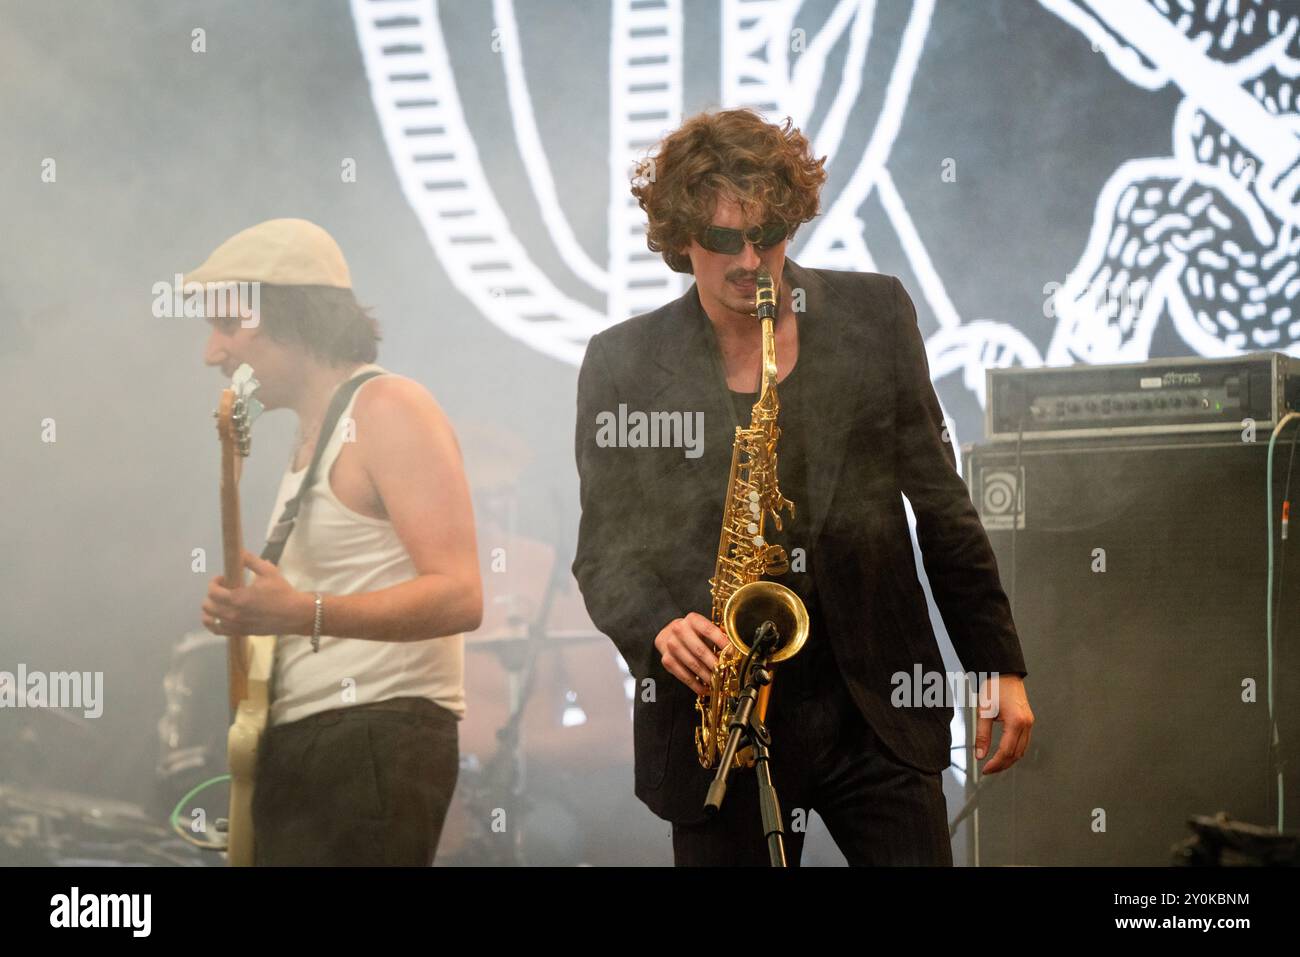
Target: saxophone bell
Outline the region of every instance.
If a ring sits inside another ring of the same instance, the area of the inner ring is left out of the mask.
[[[809,617],[803,601],[787,586],[771,580],[756,580],[740,587],[728,599],[724,612],[724,631],[740,655],[747,656],[750,651],[750,642],[764,623],[771,622],[779,636],[778,648],[768,658],[768,664],[775,664],[792,658],[804,646],[809,634]]]

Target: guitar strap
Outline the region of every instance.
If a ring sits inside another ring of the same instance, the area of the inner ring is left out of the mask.
[[[295,526],[299,510],[303,499],[316,480],[319,463],[343,412],[354,393],[364,382],[384,373],[371,371],[353,377],[338,386],[325,415],[312,458],[296,494],[286,502],[282,514],[273,529],[261,554],[262,559],[278,565],[289,536]]]

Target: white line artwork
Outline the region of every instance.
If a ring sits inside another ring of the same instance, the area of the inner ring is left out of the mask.
[[[749,106],[774,119],[789,116],[812,137],[816,154],[828,156],[827,168],[850,163],[852,172],[845,187],[829,200],[808,234],[796,236],[795,259],[822,268],[877,271],[859,212],[873,193],[882,206],[939,327],[926,341],[932,379],[937,381],[956,371],[982,407],[984,400],[984,369],[1014,365],[1041,366],[1041,357],[1032,342],[1009,322],[987,319],[963,321],[927,251],[922,236],[890,174],[887,161],[902,123],[935,6],[934,0],[913,0],[890,70],[882,106],[866,146],[858,156],[843,156],[841,147],[849,114],[860,93],[878,0],[839,0],[815,36],[805,37],[797,25],[803,4],[769,0],[723,0],[722,90],[725,106]],[[829,54],[847,34],[847,52],[836,76],[827,77]],[[835,90],[829,107],[815,126],[812,105],[827,88]],[[803,49],[791,64],[792,39]]]
[[[494,42],[500,44],[514,134],[527,159],[525,168],[550,238],[566,267],[587,286],[607,294],[607,309],[602,313],[560,291],[516,235],[489,182],[466,120],[445,44],[437,0],[403,0],[381,3],[352,0],[353,16],[377,114],[402,190],[452,281],[486,318],[510,335],[551,357],[577,365],[591,335],[616,321],[674,299],[685,287],[644,244],[644,229],[629,213],[628,173],[642,141],[652,142],[681,116],[681,0],[614,0],[611,45],[611,129],[615,132],[608,159],[611,202],[608,265],[597,264],[583,252],[563,212],[540,139],[523,65],[512,0],[493,0]]]
[[[651,310],[684,292],[687,278],[673,273],[645,245],[644,215],[627,189],[629,172],[650,146],[683,119],[683,13],[681,0],[610,0],[608,193],[606,262],[596,262],[582,249],[563,210],[538,131],[513,0],[493,0],[492,10],[513,131],[549,239],[570,275],[605,298],[603,313],[564,294],[536,263],[504,214],[479,160],[448,59],[437,0],[351,1],[375,108],[403,191],[453,282],[491,323],[543,353],[576,365],[591,334],[630,316]],[[873,193],[884,210],[939,327],[927,344],[934,379],[956,372],[982,405],[985,366],[1042,363],[1035,346],[1010,323],[991,320],[962,322],[887,166],[934,12],[935,0],[910,0],[903,34],[880,49],[896,49],[881,110],[865,148],[846,149],[846,125],[863,92],[864,67],[875,29],[878,0],[835,0],[824,17],[800,0],[721,0],[720,88],[723,106],[752,106],[773,120],[789,116],[809,134],[829,167],[851,169],[844,188],[823,198],[826,212],[798,237],[792,254],[808,266],[873,271],[877,268],[864,233],[861,210]],[[846,38],[848,51],[838,60],[834,49]],[[829,107],[816,112],[813,105],[829,95]]]
[[[1300,293],[1300,124],[1294,82],[1300,71],[1300,5],[1270,0],[1038,0],[1043,6],[1083,33],[1125,79],[1147,92],[1173,86],[1183,95],[1172,119],[1172,155],[1132,159],[1115,171],[1098,197],[1092,229],[1083,255],[1052,300],[1058,322],[1047,355],[1048,364],[1142,361],[1149,357],[1152,335],[1164,316],[1192,350],[1204,356],[1226,356],[1265,348],[1300,355],[1300,318],[1292,309]]]

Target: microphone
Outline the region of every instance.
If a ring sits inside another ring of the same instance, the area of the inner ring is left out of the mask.
[[[759,266],[756,277],[756,312],[759,320],[775,320],[777,313],[776,298],[773,279],[770,272],[766,266]]]
[[[756,631],[754,640],[751,647],[755,653],[765,655],[774,650],[780,641],[780,634],[774,622],[766,619]]]

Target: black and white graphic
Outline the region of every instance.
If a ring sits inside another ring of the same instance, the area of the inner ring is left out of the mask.
[[[1171,155],[1135,158],[1116,170],[1099,197],[1087,249],[1054,300],[1059,323],[1048,354],[1049,363],[1138,361],[1148,358],[1152,332],[1159,322],[1171,322],[1184,341],[1200,355],[1219,356],[1264,349],[1296,353],[1300,338],[1300,317],[1292,310],[1300,294],[1300,118],[1294,92],[1300,65],[1300,9],[1293,3],[1258,0],[1079,0],[1042,0],[1043,4],[1085,35],[1126,79],[1142,90],[1176,89],[1182,96],[1171,118]]]

